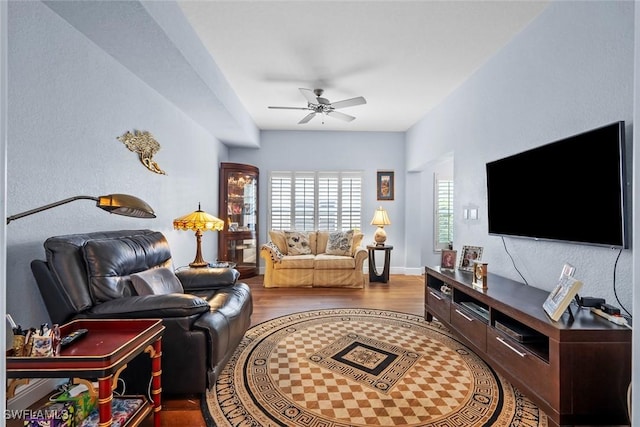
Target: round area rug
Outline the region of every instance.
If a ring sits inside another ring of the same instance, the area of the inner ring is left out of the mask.
[[[210,426],[284,426],[288,427],[392,426],[547,426],[547,418],[539,409],[436,321],[429,323],[419,316],[398,312],[362,309],[336,309],[307,311],[277,318],[257,325],[248,330],[242,342],[221,374],[214,388],[207,393],[204,415]]]

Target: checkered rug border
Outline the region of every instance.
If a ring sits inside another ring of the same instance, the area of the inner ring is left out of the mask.
[[[437,322],[430,323],[415,315],[391,311],[356,309],[307,311],[277,318],[252,327],[221,374],[215,388],[206,395],[208,413],[205,417],[212,426],[305,426],[328,427],[353,426],[498,426],[547,427],[546,415]]]

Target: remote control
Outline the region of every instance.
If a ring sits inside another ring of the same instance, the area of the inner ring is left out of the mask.
[[[88,329],[79,329],[71,333],[62,338],[60,342],[61,347],[65,347],[69,345],[73,342],[83,337],[88,333]]]

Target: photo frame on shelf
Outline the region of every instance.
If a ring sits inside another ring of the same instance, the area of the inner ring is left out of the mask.
[[[443,249],[441,252],[441,257],[440,270],[446,270],[451,271],[455,270],[456,266],[457,250],[451,250]]]
[[[394,200],[394,171],[378,171],[377,174],[376,184],[377,192],[377,200]]]
[[[563,276],[568,276],[572,277],[574,275],[575,271],[575,267],[572,265],[568,263],[565,263],[563,266],[559,280],[560,278],[561,280]]]
[[[488,279],[488,262],[476,261],[473,262],[473,273],[472,286],[479,288],[483,290],[488,288],[487,277]]]
[[[472,272],[474,271],[474,261],[481,261],[483,248],[478,246],[469,246],[465,245],[462,249],[459,266],[458,269],[463,271]]]
[[[555,288],[551,291],[549,295],[543,304],[543,308],[552,320],[558,321],[562,315],[569,306],[571,302],[582,287],[582,282],[577,280],[571,276],[567,275],[561,275],[558,283]],[[569,316],[572,316],[571,311]]]

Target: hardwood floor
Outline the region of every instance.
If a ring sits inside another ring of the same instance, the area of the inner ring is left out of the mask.
[[[266,289],[262,287],[262,277],[258,277],[242,280],[251,286],[254,306],[252,317],[252,325],[295,312],[318,309],[335,308],[372,308],[404,312],[419,315],[424,314],[424,276],[391,275],[389,283],[366,283],[365,289],[309,288],[272,288]],[[207,427],[201,412],[199,396],[183,396],[179,397],[163,396],[162,407],[162,427],[176,426]],[[148,427],[153,425],[151,416],[141,426]]]
[[[241,280],[251,286],[253,299],[252,326],[274,318],[296,312],[319,309],[340,308],[371,308],[404,312],[419,315],[424,314],[424,276],[391,275],[388,283],[366,283],[364,289],[314,288],[272,288],[266,289],[262,287],[262,276]],[[183,396],[172,396],[162,395],[162,427],[207,427],[202,415],[200,396],[193,395]],[[143,427],[153,427],[153,418],[151,415],[139,425]],[[6,425],[10,427],[23,425],[17,420],[9,420]],[[46,398],[34,405],[34,409],[46,404]]]

